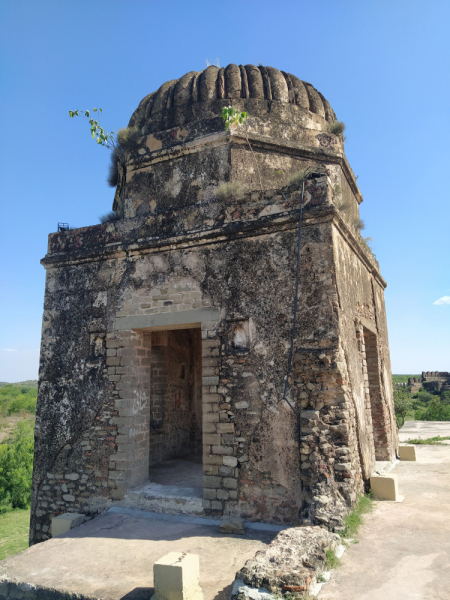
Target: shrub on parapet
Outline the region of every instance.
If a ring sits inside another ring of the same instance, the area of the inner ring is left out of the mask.
[[[336,121],[332,123],[329,123],[327,128],[329,132],[335,135],[342,135],[346,127],[345,123],[342,121]]]
[[[119,218],[116,212],[112,211],[109,212],[104,214],[98,217],[101,224],[105,224],[105,223],[117,221]]]
[[[287,184],[288,186],[292,185],[296,185],[300,183],[307,178],[308,175],[310,171],[309,167],[304,169],[301,169],[297,171],[287,179]]]

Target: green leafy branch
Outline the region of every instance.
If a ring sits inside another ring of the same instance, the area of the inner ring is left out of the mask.
[[[73,111],[69,110],[69,117],[72,118],[79,116],[89,121],[91,134],[92,139],[96,139],[97,143],[110,149],[116,148],[117,144],[114,131],[107,133],[98,121],[91,117],[89,110],[83,111],[77,110]],[[102,109],[93,108],[93,113],[98,112],[102,113]]]
[[[222,114],[222,118],[225,124],[225,129],[227,130],[231,127],[235,127],[237,128],[245,124],[245,126],[243,131],[250,149],[252,153],[252,157],[259,179],[261,192],[263,192],[262,180],[257,160],[254,152],[249,140],[248,135],[248,113],[244,111],[240,111],[236,109],[233,106],[223,107]]]
[[[138,127],[127,127],[118,130],[117,134],[113,131],[108,132],[100,125],[97,114],[102,113],[102,109],[95,108],[91,111],[69,110],[69,118],[80,117],[85,119],[89,122],[91,137],[96,141],[98,145],[105,147],[111,151],[111,158],[107,182],[112,187],[117,187],[121,178],[122,182],[120,192],[120,201],[123,201],[125,193],[125,186],[127,169],[126,162],[126,152],[132,151],[141,135]]]
[[[225,123],[225,129],[228,130],[230,126],[238,126],[243,124],[247,121],[248,113],[244,111],[240,112],[232,106],[227,106],[229,107],[224,107],[222,113],[222,117]]]

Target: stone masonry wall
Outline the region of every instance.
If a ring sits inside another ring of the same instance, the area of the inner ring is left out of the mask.
[[[385,369],[387,341],[382,328],[376,288],[370,288],[370,276],[362,275],[372,263],[354,243],[334,204],[330,180],[325,176],[308,181],[303,229],[299,314],[295,339],[296,357],[289,389],[290,399],[301,412],[301,471],[295,415],[281,399],[289,349],[295,281],[299,191],[292,187],[273,197],[258,193],[216,212],[215,205],[205,205],[200,229],[198,207],[179,215],[185,231],[177,237],[168,216],[153,222],[137,219],[51,235],[49,249],[38,408],[31,540],[47,537],[51,516],[70,510],[91,515],[122,499],[128,489],[148,478],[151,381],[152,331],[119,325],[124,319],[158,319],[201,311],[215,311],[216,317],[193,326],[201,327],[204,501],[206,515],[236,514],[248,519],[282,523],[319,522],[338,529],[367,477],[369,445],[365,423],[362,366],[355,331],[355,316],[366,303],[376,315],[383,347],[380,361]],[[362,292],[354,282],[363,281]]]

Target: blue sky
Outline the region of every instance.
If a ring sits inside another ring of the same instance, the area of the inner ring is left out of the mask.
[[[206,67],[206,62],[263,64],[288,71],[313,84],[330,101],[338,117],[347,124],[346,153],[365,198],[360,211],[387,284],[386,299],[393,372],[402,373],[450,369],[450,315],[449,188],[446,180],[450,162],[449,126],[450,122],[450,3],[446,1],[385,0],[381,1],[309,0],[205,1],[97,0],[4,0],[0,5],[0,111],[3,142],[0,146],[1,185],[0,382],[37,379],[45,272],[39,261],[46,254],[47,234],[56,230],[58,220],[74,226],[96,225],[99,215],[111,209],[113,190],[106,185],[108,152],[91,141],[85,122],[68,119],[68,109],[103,107],[103,125],[110,130],[125,126],[141,99],[166,81]]]

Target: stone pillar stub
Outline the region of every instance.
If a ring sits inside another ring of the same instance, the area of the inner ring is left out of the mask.
[[[416,449],[414,445],[399,445],[398,451],[399,455],[399,459],[405,461],[416,461]]]
[[[370,485],[373,496],[379,500],[384,500],[396,502],[403,502],[404,496],[399,495],[397,474],[387,474],[385,475],[372,475],[370,478]]]
[[[153,567],[154,588],[155,592],[151,600],[203,600],[203,593],[199,584],[199,556],[194,554],[190,554],[178,552],[170,552],[155,563]]]

